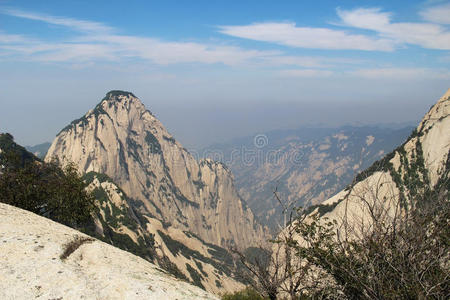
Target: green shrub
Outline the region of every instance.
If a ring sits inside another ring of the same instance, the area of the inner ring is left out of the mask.
[[[264,300],[267,299],[261,296],[253,289],[249,287],[248,287],[243,290],[232,293],[227,293],[222,296],[222,300]]]
[[[37,160],[23,160],[23,154],[11,150],[3,151],[0,155],[0,164],[2,167],[0,171],[0,202],[19,207],[33,212],[69,226],[77,227],[90,219],[94,208],[94,199],[92,195],[85,190],[86,184],[78,173],[74,165],[70,164],[63,168],[59,167],[56,163],[47,163]]]

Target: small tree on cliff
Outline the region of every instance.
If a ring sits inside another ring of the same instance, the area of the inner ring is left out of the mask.
[[[76,227],[85,222],[89,219],[94,208],[94,199],[92,195],[86,191],[86,184],[78,173],[74,165],[69,163],[65,168],[60,168],[56,162],[46,163],[36,158],[24,160],[20,153],[10,150],[0,152],[0,165],[2,168],[0,171],[0,202],[8,204],[22,208],[44,216],[61,223],[74,227]]]

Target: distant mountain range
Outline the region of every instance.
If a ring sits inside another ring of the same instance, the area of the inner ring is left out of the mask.
[[[263,224],[267,224],[274,230],[279,229],[278,225],[282,224],[282,215],[283,205],[288,205],[293,207],[313,205],[323,201],[337,192],[351,182],[354,176],[393,149],[410,135],[414,127],[407,127],[398,129],[367,126],[361,127],[345,126],[340,128],[312,127],[307,127],[295,130],[278,130],[233,140],[228,143],[214,145],[199,151],[199,155],[222,161],[230,167],[235,177],[236,185],[240,194]],[[283,204],[282,206],[274,196],[275,190]]]
[[[51,143],[47,142],[46,142],[32,146],[25,146],[25,147],[28,151],[32,153],[39,158],[43,159],[51,145]]]

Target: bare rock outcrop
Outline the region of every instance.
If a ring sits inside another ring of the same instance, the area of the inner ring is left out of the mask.
[[[0,299],[218,299],[217,297],[199,288],[174,278],[150,262],[124,251],[94,239],[77,231],[27,211],[15,207],[0,203]]]
[[[223,246],[235,244],[243,248],[256,244],[267,237],[264,228],[256,221],[252,212],[241,199],[235,189],[231,172],[225,165],[209,160],[198,161],[170,135],[158,119],[144,107],[143,103],[130,92],[112,91],[95,107],[81,118],[72,122],[58,134],[47,153],[45,160],[59,159],[62,163],[74,162],[82,173],[93,171],[106,174],[114,180],[129,196],[142,204],[139,208],[142,214],[155,218],[166,224],[182,230],[191,231],[207,242]]]

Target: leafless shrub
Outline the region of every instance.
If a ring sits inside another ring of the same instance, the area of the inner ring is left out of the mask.
[[[67,259],[70,255],[78,249],[81,245],[95,241],[95,239],[88,237],[84,237],[76,235],[75,238],[63,246],[64,249],[62,254],[60,255],[60,259],[63,260]]]

